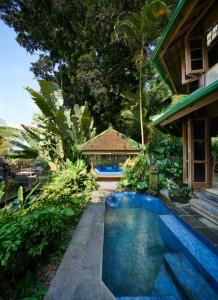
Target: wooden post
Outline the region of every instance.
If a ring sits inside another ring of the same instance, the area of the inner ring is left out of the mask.
[[[194,181],[193,174],[193,139],[192,126],[192,122],[190,118],[189,117],[187,125],[188,127],[188,145],[187,143],[188,149],[188,184],[191,189],[193,185],[193,179]]]

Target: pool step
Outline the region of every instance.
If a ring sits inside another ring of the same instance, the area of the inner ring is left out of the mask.
[[[197,198],[192,198],[190,201],[191,208],[196,211],[200,214],[204,216],[213,222],[217,224],[218,224],[218,202],[214,202],[214,201]]]
[[[200,190],[202,191],[195,191],[195,196],[198,198],[203,199],[214,204],[214,205],[218,206],[218,195],[209,192],[204,190]]]
[[[215,292],[190,262],[184,254],[165,254],[165,258],[167,263],[172,271],[179,285],[181,286],[188,298],[193,299],[200,300],[204,300],[208,299],[218,300],[218,296]]]
[[[173,299],[180,300],[182,299],[178,291],[178,290],[173,281],[170,277],[164,265],[162,265],[159,272],[158,276],[157,276],[154,288],[152,292],[152,295],[160,295],[165,296],[165,295],[170,295],[174,297]],[[168,297],[170,296],[167,296]]]
[[[174,216],[172,215],[161,215],[160,218],[160,230],[162,237],[165,242],[169,247],[173,247],[174,251],[179,252],[183,252],[190,259],[191,259],[198,268],[211,283],[216,290],[218,290],[218,258],[216,254],[210,249],[193,233]]]
[[[173,296],[146,296],[144,297],[121,297],[115,298],[118,300],[175,300],[177,299]]]

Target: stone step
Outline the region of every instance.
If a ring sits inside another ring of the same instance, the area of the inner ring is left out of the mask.
[[[191,208],[193,209],[210,220],[218,224],[218,206],[216,205],[211,201],[210,202],[205,200],[196,198],[192,198],[190,201]]]
[[[216,290],[218,290],[218,256],[208,247],[192,232],[184,225],[173,215],[161,215],[160,218],[160,231],[163,239],[167,245],[177,252],[182,252],[191,260],[204,276],[204,277],[208,279]]]
[[[184,254],[165,254],[165,258],[167,263],[169,267],[173,273],[178,283],[182,288],[189,299],[203,300],[208,299],[218,300],[218,297],[214,290],[210,286],[207,282],[190,262]]]
[[[214,194],[204,190],[200,191],[197,191],[195,192],[196,198],[200,198],[200,199],[208,201],[209,203],[213,203],[216,206],[218,206],[218,195]]]

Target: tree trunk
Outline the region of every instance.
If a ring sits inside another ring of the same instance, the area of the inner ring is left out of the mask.
[[[144,147],[144,134],[143,119],[143,115],[142,98],[142,61],[140,61],[139,79],[139,99],[140,115],[140,119],[141,135],[141,143]],[[143,53],[143,50],[142,51]]]

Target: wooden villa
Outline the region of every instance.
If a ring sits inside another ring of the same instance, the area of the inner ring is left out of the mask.
[[[112,128],[110,128],[83,144],[79,146],[79,149],[88,160],[89,158],[92,173],[99,179],[113,179],[122,177],[122,164],[125,163],[127,159],[137,154],[140,150],[140,144],[117,131]]]
[[[211,139],[218,136],[218,1],[212,0],[203,1],[201,0],[180,0],[155,51],[153,62],[161,76],[169,86],[174,94],[186,94],[187,96],[171,107],[152,124],[162,130],[183,138],[183,179],[192,189],[200,189],[212,187],[216,180],[213,167],[214,161],[212,157],[211,144]]]

